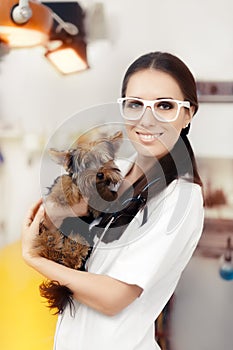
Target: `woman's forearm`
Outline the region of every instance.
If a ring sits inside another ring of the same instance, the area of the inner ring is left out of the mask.
[[[39,232],[39,226],[45,215],[43,207],[41,206],[42,200],[40,199],[31,207],[24,220],[22,230],[22,254],[26,262],[26,263],[50,280],[56,280],[62,285],[66,285],[73,293],[74,297],[80,302],[98,311],[108,315],[113,315],[117,313],[134,301],[141,293],[142,289],[136,285],[130,285],[105,275],[99,275],[71,269],[47,259],[33,254],[33,243],[34,239]]]
[[[105,275],[99,275],[83,271],[74,270],[41,257],[36,257],[28,260],[29,265],[50,280],[57,280],[60,284],[65,285],[71,289],[74,295],[74,298],[80,302],[100,312],[109,316],[112,316],[118,313],[132,302],[141,294],[142,290],[141,288],[135,285],[130,285]]]

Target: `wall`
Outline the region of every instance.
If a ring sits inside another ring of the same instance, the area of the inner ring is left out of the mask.
[[[153,50],[165,50],[179,55],[189,66],[198,79],[211,79],[230,80],[233,76],[232,56],[233,52],[232,18],[231,16],[233,5],[231,0],[224,0],[220,3],[208,0],[204,2],[200,0],[187,2],[183,0],[160,2],[154,0],[136,1],[126,0],[110,1],[104,0],[109,36],[109,43],[92,43],[89,50],[91,70],[79,74],[64,78],[57,73],[43,57],[41,53],[42,48],[27,50],[17,50],[10,53],[1,64],[1,84],[0,88],[1,106],[1,116],[9,120],[21,120],[24,128],[29,129],[53,128],[76,111],[96,104],[115,101],[120,92],[120,85],[123,73],[130,62],[139,55],[145,52]]]
[[[172,342],[172,350],[194,350],[198,349],[203,350],[232,349],[233,339],[232,327],[233,321],[233,311],[231,299],[232,299],[233,287],[232,281],[225,281],[220,278],[218,273],[219,265],[219,261],[215,259],[205,258],[194,256],[187,267],[182,277],[176,290],[174,304],[174,310],[172,316],[173,333]]]

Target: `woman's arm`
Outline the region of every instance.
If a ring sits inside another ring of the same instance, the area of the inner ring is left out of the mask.
[[[60,284],[65,285],[73,291],[74,297],[80,302],[96,310],[109,316],[113,316],[129,305],[132,302],[141,294],[142,290],[141,288],[135,285],[130,285],[107,276],[103,275],[99,275],[87,272],[74,270],[58,264],[52,261],[50,261],[44,258],[37,257],[30,259],[27,263],[47,278],[51,280],[59,281]]]
[[[23,225],[22,234],[22,242],[23,256],[27,264],[49,279],[58,281],[60,284],[65,285],[72,290],[76,299],[80,302],[100,312],[109,316],[112,316],[116,314],[133,302],[142,293],[142,289],[138,286],[125,283],[108,276],[95,274],[71,269],[39,256],[35,256],[31,255],[33,238],[38,234],[39,225],[44,216],[44,211],[40,200],[31,208],[26,217]]]

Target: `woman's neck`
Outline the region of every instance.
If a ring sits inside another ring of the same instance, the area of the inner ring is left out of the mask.
[[[122,194],[128,189],[143,175],[154,165],[156,161],[154,157],[145,157],[138,155],[135,161],[135,162],[129,171],[126,175],[123,182],[120,187],[118,193],[120,195]]]
[[[157,163],[157,159],[154,157],[148,157],[138,154],[134,164],[134,167],[132,167],[136,169],[132,169],[134,172],[135,177],[135,181],[142,175],[146,173],[150,169]]]

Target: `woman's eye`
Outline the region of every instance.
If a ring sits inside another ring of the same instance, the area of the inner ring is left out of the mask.
[[[166,102],[160,102],[157,104],[157,108],[163,110],[169,110],[174,108],[173,104],[170,102],[164,101]]]
[[[135,101],[128,101],[126,107],[130,109],[135,109],[142,108],[142,106],[143,106],[141,102]]]

